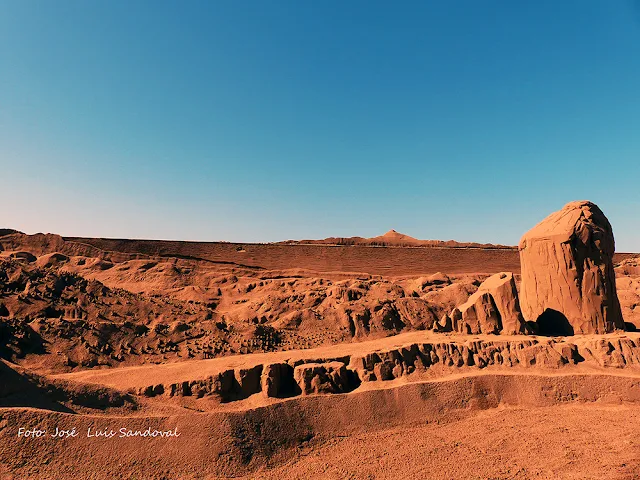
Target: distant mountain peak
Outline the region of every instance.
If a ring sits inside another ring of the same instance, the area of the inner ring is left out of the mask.
[[[388,240],[408,242],[417,242],[418,240],[413,237],[400,233],[393,229],[391,229],[383,235],[378,237],[375,237],[371,240]]]

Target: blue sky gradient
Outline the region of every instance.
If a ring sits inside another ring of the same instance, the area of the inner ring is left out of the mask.
[[[333,236],[376,236],[392,228],[418,238],[515,244],[527,229],[571,200],[588,199],[598,203],[613,224],[619,251],[640,251],[640,5],[632,0],[528,1],[341,2],[253,1],[0,1],[0,158],[2,225],[31,233],[46,231],[67,235],[200,240],[265,241]]]

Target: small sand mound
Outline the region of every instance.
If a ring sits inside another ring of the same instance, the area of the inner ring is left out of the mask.
[[[69,257],[57,252],[52,253],[43,255],[38,258],[36,262],[36,265],[41,268],[46,267],[56,266],[65,263],[69,261]]]

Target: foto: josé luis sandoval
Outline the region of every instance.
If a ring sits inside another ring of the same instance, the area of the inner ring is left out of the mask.
[[[134,430],[124,427],[120,428],[116,430],[108,428],[102,429],[96,429],[89,427],[86,433],[86,438],[129,438],[133,437],[152,438],[160,437],[158,438],[179,437],[180,435],[176,427],[172,430],[157,430],[150,427],[145,430]],[[17,437],[28,438],[43,438],[47,436],[54,438],[75,438],[79,437],[79,433],[75,427],[68,429],[55,428],[55,432],[47,434],[47,430],[35,428],[31,429],[20,427],[17,433]]]

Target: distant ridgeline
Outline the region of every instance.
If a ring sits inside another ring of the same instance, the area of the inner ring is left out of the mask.
[[[407,247],[436,247],[459,248],[475,248],[498,249],[518,249],[514,246],[510,246],[491,244],[485,244],[473,242],[460,242],[452,240],[445,241],[439,240],[420,240],[393,230],[391,230],[383,235],[369,238],[361,237],[357,236],[353,237],[330,237],[318,240],[289,240],[276,243],[281,244],[307,244],[357,246]]]

